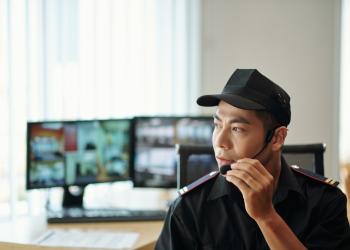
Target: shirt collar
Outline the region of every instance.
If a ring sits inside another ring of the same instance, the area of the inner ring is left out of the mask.
[[[278,183],[277,190],[273,198],[273,204],[277,204],[287,198],[289,191],[295,192],[303,198],[306,199],[298,182],[296,178],[287,163],[283,157],[281,157],[281,170]],[[212,188],[208,196],[207,201],[213,200],[230,194],[234,191],[234,187],[232,183],[227,182],[224,176],[218,175]]]
[[[281,159],[281,170],[277,188],[273,198],[273,204],[276,204],[286,199],[290,191],[294,192],[304,199],[306,199],[304,193],[303,193],[299,183],[296,178],[286,161],[282,156]]]
[[[230,191],[230,184],[233,185],[227,181],[226,181],[225,177],[220,174],[219,174],[215,181],[215,182],[208,196],[207,201],[213,200],[221,197],[227,195],[229,195]]]

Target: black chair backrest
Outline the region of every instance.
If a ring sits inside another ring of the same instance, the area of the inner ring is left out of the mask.
[[[320,175],[324,175],[324,153],[326,149],[326,145],[322,143],[317,143],[313,144],[306,144],[284,145],[282,153],[289,165],[297,165],[303,168],[311,171]]]
[[[181,188],[213,170],[218,170],[217,164],[215,159],[213,147],[210,145],[194,145],[176,144],[177,158],[177,188]],[[321,175],[324,175],[324,159],[323,155],[326,148],[324,143],[318,143],[314,144],[306,144],[284,145],[282,153],[289,165],[296,165]]]
[[[213,147],[210,145],[200,145],[202,146],[194,145],[176,144],[177,160],[177,188],[179,189],[190,183],[196,179],[208,173],[212,170],[217,170],[217,165],[214,153]],[[198,164],[196,159],[204,158],[202,157],[206,157],[205,161],[205,165],[204,167]],[[191,157],[194,157],[195,159],[191,165]]]

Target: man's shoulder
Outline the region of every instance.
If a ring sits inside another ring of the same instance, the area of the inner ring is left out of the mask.
[[[325,202],[333,200],[343,200],[345,197],[344,193],[338,188],[339,182],[327,177],[315,173],[309,170],[304,169],[294,165],[292,165],[291,168],[293,170],[294,174],[301,185],[302,189],[303,189],[305,194],[310,198],[312,197],[313,201],[319,199]]]
[[[296,176],[297,176],[311,183],[320,184],[321,186],[326,185],[324,186],[329,186],[335,188],[338,186],[339,182],[330,178],[328,178],[322,175],[318,174],[306,169],[300,167],[296,165],[291,165],[290,168],[292,169]]]
[[[219,175],[219,171],[214,171],[200,178],[188,185],[182,188],[178,191],[179,197],[173,202],[172,207],[173,210],[179,210],[186,209],[189,207],[193,208],[196,207],[201,207],[203,203],[207,200],[208,196],[211,191],[214,184]]]

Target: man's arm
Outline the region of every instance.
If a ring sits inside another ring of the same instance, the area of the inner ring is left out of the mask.
[[[266,240],[271,250],[272,249],[307,249],[300,241],[285,222],[279,215],[275,210],[271,214],[266,216],[266,218],[257,220],[256,221]]]
[[[323,194],[321,203],[318,209],[314,211],[314,225],[303,237],[303,241],[309,249],[329,249],[346,250],[350,249],[350,226],[347,218],[346,203],[346,197],[339,188],[329,187]]]
[[[286,249],[307,249],[300,241],[285,222],[278,214],[275,210],[272,201],[274,190],[274,179],[270,173],[263,167],[259,161],[245,158],[237,161],[237,162],[231,165],[232,170],[228,171],[225,178],[239,188],[243,196],[246,210],[249,215],[256,221],[267,243],[271,249],[281,250]]]

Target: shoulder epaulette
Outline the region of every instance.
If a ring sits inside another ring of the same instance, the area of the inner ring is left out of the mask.
[[[315,173],[311,171],[298,167],[300,166],[295,165],[291,165],[291,169],[303,175],[315,180],[331,186],[336,187],[338,186],[339,182],[334,180]]]
[[[179,190],[178,191],[179,195],[183,195],[187,193],[204,183],[213,178],[219,174],[219,171],[212,171],[212,172],[202,177],[190,184],[184,187]]]

